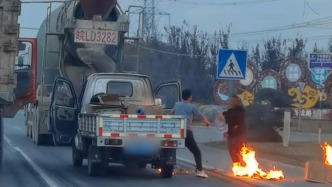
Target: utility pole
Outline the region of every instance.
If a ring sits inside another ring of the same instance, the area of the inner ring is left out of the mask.
[[[144,4],[143,21],[143,38],[145,39],[150,38],[154,38],[156,35],[156,13],[155,0],[144,0]]]
[[[140,7],[143,9],[140,13],[134,12],[129,12],[130,10],[128,9],[128,14],[139,14],[140,20],[141,20],[143,21],[138,24],[140,25],[137,33],[137,37],[143,38],[143,39],[148,41],[149,40],[157,37],[157,21],[157,16],[168,16],[168,26],[170,26],[171,19],[171,15],[167,12],[161,11],[156,8],[156,0],[144,0],[144,2],[143,7],[139,6],[130,6],[131,8],[136,7],[136,8]],[[142,15],[142,19],[141,18]]]

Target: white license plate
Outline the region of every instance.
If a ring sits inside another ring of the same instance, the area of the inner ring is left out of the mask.
[[[74,42],[79,43],[91,43],[98,44],[117,45],[118,43],[118,32],[116,31],[110,31],[91,29],[75,29],[75,37]]]
[[[126,142],[125,151],[126,152],[130,154],[139,155],[148,155],[156,153],[158,150],[158,145],[156,141],[146,140],[145,141],[143,140],[136,139],[133,141],[128,141]]]

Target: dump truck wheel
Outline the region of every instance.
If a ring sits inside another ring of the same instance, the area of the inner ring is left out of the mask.
[[[34,141],[36,145],[44,145],[46,144],[45,137],[44,135],[40,134],[40,113],[39,108],[37,105],[35,112],[35,119],[34,124],[35,122],[35,128]]]
[[[36,145],[40,145],[40,141],[39,128],[38,129],[39,125],[39,109],[37,106],[34,110],[33,117],[33,124],[32,128],[33,134],[33,141]]]

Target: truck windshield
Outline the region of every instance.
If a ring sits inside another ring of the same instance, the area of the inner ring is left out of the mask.
[[[120,96],[126,96],[131,97],[133,94],[133,87],[132,83],[128,82],[121,82],[109,81],[107,84],[107,94],[116,94]]]
[[[97,94],[101,93],[112,94],[116,94],[122,97],[128,96],[130,101],[133,102],[143,105],[149,105],[154,104],[153,96],[151,90],[146,84],[143,79],[131,79],[119,78],[110,80],[110,78],[98,78],[95,83],[95,85],[92,89],[91,96]]]

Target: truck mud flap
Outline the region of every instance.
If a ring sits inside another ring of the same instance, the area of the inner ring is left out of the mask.
[[[92,163],[97,164],[101,164],[102,162],[102,149],[94,146],[90,146],[89,149],[88,155],[88,159],[91,160]]]
[[[176,149],[162,149],[161,152],[162,163],[165,165],[176,165]]]

